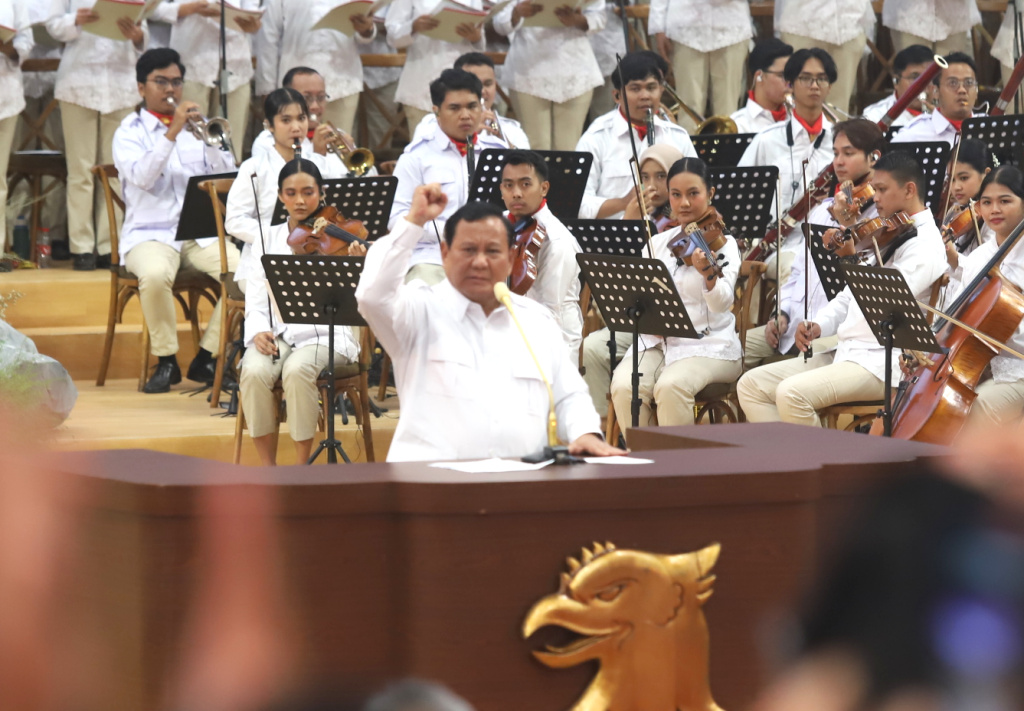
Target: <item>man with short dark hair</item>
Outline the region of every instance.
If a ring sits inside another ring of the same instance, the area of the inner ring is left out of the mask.
[[[648,110],[652,111],[654,131],[653,143],[668,143],[678,148],[685,157],[697,157],[692,142],[684,129],[657,116],[668,65],[662,57],[652,51],[637,51],[626,54],[612,78],[617,108],[595,120],[577,143],[576,151],[593,153],[594,158],[580,210],[579,218],[620,218],[634,195],[630,161],[633,157],[630,130],[639,155],[648,144],[646,120]],[[627,119],[625,109],[627,102],[629,110]]]
[[[125,216],[119,242],[120,262],[139,279],[139,296],[154,355],[158,357],[158,364],[142,391],[148,393],[166,392],[182,379],[176,356],[178,350],[176,309],[171,287],[180,268],[204,272],[217,281],[221,274],[220,252],[216,236],[179,243],[175,238],[188,180],[193,176],[225,172],[235,169],[232,154],[202,143],[185,128],[190,114],[197,117],[198,104],[181,99],[185,70],[176,51],[164,48],[146,51],[137,62],[138,91],[143,100],[142,108],[126,117],[114,134],[113,154],[124,194]],[[220,302],[209,317],[209,324],[187,373],[189,380],[212,383],[219,348]],[[228,243],[229,268],[232,272],[237,264],[238,250]]]
[[[469,459],[495,457],[521,457],[547,446],[548,380],[552,388],[560,439],[570,442],[570,453],[600,455],[623,453],[600,439],[600,422],[581,377],[563,345],[558,326],[547,309],[531,299],[512,295],[517,322],[495,295],[494,286],[511,276],[513,230],[498,208],[488,203],[469,203],[450,216],[441,250],[446,278],[432,287],[418,280],[403,284],[412,256],[428,222],[436,221],[447,208],[448,198],[438,183],[415,188],[407,215],[396,220],[390,234],[378,240],[368,252],[356,294],[360,312],[392,358],[403,413],[388,454],[388,461]]]
[[[877,123],[931,64],[934,56],[928,47],[921,45],[910,45],[896,54],[892,64],[892,81],[894,88],[893,94],[863,109],[863,117]],[[919,97],[915,97],[908,108],[892,122],[891,126],[903,126],[908,124],[925,109]]]
[[[749,55],[747,63],[752,83],[745,105],[730,116],[737,126],[738,133],[757,133],[787,119],[788,114],[785,104],[785,97],[789,87],[784,76],[784,68],[789,58],[793,53],[793,47],[774,37],[757,40],[753,49]]]
[[[796,345],[803,352],[810,342],[823,336],[839,335],[837,350],[823,353],[816,351],[809,360],[799,357],[753,369],[739,379],[737,390],[742,408],[749,422],[781,421],[821,427],[820,410],[841,402],[881,400],[884,396],[885,358],[884,350],[875,337],[848,287],[796,329]],[[900,270],[917,299],[927,302],[933,284],[947,269],[942,238],[921,197],[924,178],[920,166],[904,151],[894,151],[881,157],[875,165],[872,181],[879,217],[889,217],[900,212],[911,214],[916,229],[882,247],[883,265]],[[900,378],[898,363],[894,358],[893,382]]]
[[[428,128],[410,143],[397,162],[394,174],[399,180],[389,223],[391,229],[410,208],[415,188],[428,183],[439,183],[448,199],[445,208],[424,234],[411,259],[410,279],[419,278],[432,284],[444,278],[439,241],[446,220],[469,199],[469,144],[473,146],[474,161],[478,159],[480,153],[489,148],[505,148],[504,144],[491,134],[479,131],[482,113],[482,86],[478,77],[462,69],[447,69],[429,86],[436,122],[432,129]]]
[[[973,108],[977,102],[978,94],[978,83],[976,77],[976,65],[971,57],[962,53],[954,53],[944,57],[948,66],[940,70],[933,83],[938,87],[936,109],[928,114],[921,114],[897,133],[892,140],[893,143],[944,141],[952,146],[960,132],[962,121],[973,116]]]

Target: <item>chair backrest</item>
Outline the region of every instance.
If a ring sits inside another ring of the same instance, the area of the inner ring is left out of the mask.
[[[111,183],[119,177],[118,169],[111,164],[93,166],[92,171],[99,180],[103,189],[110,229],[111,251],[110,255],[112,268],[119,266],[119,237],[116,217],[114,210],[115,204],[119,207],[123,216],[125,212],[125,204],[122,198],[114,190]]]
[[[220,254],[221,274],[222,282],[231,274],[227,256],[227,237],[224,225],[225,203],[226,197],[234,182],[234,177],[201,181],[198,185],[199,189],[207,192],[211,202],[217,230]]]
[[[747,260],[741,263],[740,272],[740,279],[744,280],[739,292],[738,297],[734,302],[733,310],[735,317],[735,322],[741,345],[745,348],[746,331],[750,328],[749,319],[752,297],[761,281],[762,276],[767,270],[767,266],[764,262]]]

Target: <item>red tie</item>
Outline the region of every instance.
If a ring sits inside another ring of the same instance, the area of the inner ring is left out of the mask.
[[[771,110],[770,112],[774,121],[778,122],[783,121],[787,118],[787,111],[785,106],[783,103],[778,110]],[[753,102],[757,103],[752,89],[748,93],[748,98]]]
[[[174,118],[173,114],[163,114],[152,111],[147,109],[147,111],[157,118],[164,126],[169,126]]]
[[[642,122],[636,122],[629,118],[628,120],[624,112],[620,107],[620,115],[627,120],[636,131],[639,137],[640,141],[646,140],[647,130],[647,125]]]
[[[467,155],[468,147],[467,143],[463,141],[459,141],[455,139],[450,139],[459,151],[461,156],[465,157]],[[478,135],[473,133],[472,140],[474,147],[477,143]]]

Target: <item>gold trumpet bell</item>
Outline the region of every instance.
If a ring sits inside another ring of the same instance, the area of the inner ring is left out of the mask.
[[[343,152],[344,156],[343,160],[347,169],[355,176],[360,177],[366,174],[375,164],[375,156],[368,148],[355,148],[347,152]]]
[[[702,135],[719,134],[734,134],[738,133],[738,127],[735,121],[727,116],[721,115],[709,117],[699,124],[697,128],[697,133]]]

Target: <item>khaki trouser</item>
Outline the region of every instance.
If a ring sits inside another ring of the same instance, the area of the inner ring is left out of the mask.
[[[977,397],[970,411],[968,423],[972,426],[1000,426],[1014,423],[1019,421],[1024,413],[1024,381],[1019,380],[1009,383],[997,383],[991,379],[979,385]]]
[[[403,105],[403,111],[407,119],[410,138],[414,135],[417,127],[424,117],[431,113],[430,111],[424,111],[415,107]]]
[[[889,30],[895,52],[899,52],[911,45],[922,45],[931,49],[933,53],[943,56],[956,52],[961,52],[973,57],[974,53],[973,45],[970,34],[966,32],[956,33],[942,40],[934,42],[913,34],[894,30]]]
[[[364,87],[362,99],[365,110],[367,130],[367,145],[372,149],[379,148],[391,126],[391,122],[387,117],[366,95],[371,93],[385,108],[391,115],[396,115],[399,109],[394,98],[398,83],[397,80],[378,88],[371,90]],[[392,141],[390,138],[385,148],[391,145]]]
[[[328,365],[329,351],[326,343],[293,348],[280,338],[276,339],[280,357],[276,362],[253,347],[247,349],[242,360],[240,378],[240,396],[243,410],[252,438],[273,434],[278,425],[272,389],[281,377],[286,405],[290,436],[295,441],[307,441],[315,435],[320,406],[316,382],[321,371]],[[335,362],[336,368],[349,362],[341,355],[336,353]]]
[[[171,288],[180,268],[186,268],[205,273],[219,281],[221,270],[219,246],[216,242],[202,249],[193,241],[184,242],[180,253],[170,246],[161,242],[147,241],[134,246],[125,256],[124,266],[139,279],[140,302],[151,339],[151,353],[156,356],[172,355],[178,352],[177,325],[175,302]],[[199,345],[215,357],[219,354],[220,312],[222,305],[218,300]],[[229,271],[235,271],[239,254],[234,245],[228,244]]]
[[[533,150],[550,150],[573,151],[583,132],[583,128],[593,93],[592,89],[581,95],[560,103],[555,102],[517,91],[511,91],[511,97],[519,120]]]
[[[242,159],[242,151],[246,130],[248,126],[251,95],[251,84],[247,83],[228,93],[228,119],[232,129],[231,138],[234,156],[236,163],[240,163]],[[218,88],[211,88],[197,82],[186,81],[182,95],[182,100],[196,102],[204,116],[209,117],[222,116],[220,104],[220,94]]]
[[[587,120],[592,121],[616,108],[616,102],[613,95],[613,85],[611,76],[606,77],[603,85],[594,89],[590,106],[588,111]]]
[[[351,135],[352,133],[359,102],[360,94],[358,93],[352,95],[340,98],[332,101],[325,106],[325,115],[327,119],[334,127],[343,131]]]
[[[728,116],[737,109],[745,85],[746,71],[745,65],[748,53],[748,41],[744,41],[708,52],[703,52],[673,41],[672,63],[676,90],[683,102],[702,115],[721,115]],[[696,125],[684,112],[680,123],[691,133],[695,133]],[[709,95],[712,108],[710,113],[706,113]]]
[[[608,342],[611,333],[607,327],[589,334],[584,340],[582,362],[584,369],[583,378],[587,385],[595,407],[599,415],[603,418],[607,416],[608,400],[607,396],[610,390],[612,367]],[[632,342],[632,336],[629,332],[617,331],[615,335],[616,349],[616,363],[622,358]]]
[[[665,367],[663,350],[658,348],[646,350],[641,356],[639,365],[641,374],[639,386],[641,405],[638,423],[640,427],[650,426],[652,422],[651,408],[652,398],[658,409],[658,424],[662,426],[690,425],[694,423],[694,406],[697,394],[711,383],[729,383],[739,377],[742,371],[742,365],[739,359],[732,361],[703,357],[684,358]],[[611,389],[612,401],[620,427],[625,431],[631,423],[632,380],[632,358],[623,358],[612,377]]]
[[[750,329],[746,332],[744,348],[744,366],[748,370],[759,366],[762,361],[768,358],[778,358],[782,356],[797,356],[801,354],[794,344],[786,354],[782,354],[768,345],[765,335],[766,326],[761,326]],[[823,352],[834,348],[838,342],[837,335],[818,339],[812,342],[812,352]]]
[[[133,109],[128,108],[104,114],[67,102],[60,102],[65,143],[68,174],[67,203],[70,251],[75,254],[91,254],[94,250],[101,255],[110,254],[110,231],[103,193],[91,171],[96,164],[113,164],[112,147],[113,136],[122,121]],[[118,182],[114,181],[112,188],[119,192]],[[122,221],[118,213],[118,225]]]
[[[884,393],[884,383],[860,365],[849,361],[834,363],[834,352],[817,354],[807,361],[799,357],[763,366],[750,371],[739,380],[737,390],[741,406],[749,422],[770,422],[779,421],[820,427],[823,423],[817,412],[829,406],[843,402],[880,400]]]
[[[838,72],[837,81],[831,87],[826,100],[843,112],[848,112],[856,81],[857,69],[862,58],[867,39],[863,32],[856,37],[841,45],[836,45],[802,36],[783,32],[781,38],[784,42],[793,46],[795,50],[814,47],[819,47],[828,52],[836,64]]]
[[[0,120],[0,206],[6,207],[8,190],[7,171],[16,128],[19,121],[19,114]],[[0,209],[0,242],[5,242],[7,237],[6,209]],[[30,207],[26,207],[22,212],[28,221]]]

